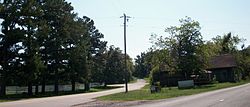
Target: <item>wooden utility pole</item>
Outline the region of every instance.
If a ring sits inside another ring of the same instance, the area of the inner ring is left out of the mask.
[[[126,50],[126,22],[129,20],[127,19],[132,17],[126,16],[125,12],[124,15],[119,18],[124,18],[124,53],[125,51],[124,56],[124,63],[125,65],[124,70],[125,76],[124,74],[125,82],[125,91],[127,94],[128,90],[128,77],[127,62],[127,57],[126,53],[127,55]]]

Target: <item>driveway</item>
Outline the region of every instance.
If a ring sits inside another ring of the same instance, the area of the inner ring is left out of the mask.
[[[114,89],[105,91],[89,93],[78,94],[61,96],[52,97],[40,98],[30,99],[17,101],[7,102],[0,103],[0,107],[70,107],[70,106],[79,104],[89,102],[95,100],[92,98],[94,98],[107,95],[117,93],[126,91],[125,90],[125,88],[116,88],[118,89]],[[145,81],[140,79],[135,83],[128,84],[128,87],[129,91],[136,90],[141,88],[146,85],[146,83]]]

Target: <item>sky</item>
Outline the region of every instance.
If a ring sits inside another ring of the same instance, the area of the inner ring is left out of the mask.
[[[186,16],[190,17],[194,20],[199,22],[201,27],[201,32],[204,40],[210,40],[218,35],[223,35],[231,31],[233,35],[237,35],[241,38],[248,39],[243,43],[250,46],[250,0],[65,0],[71,3],[74,8],[74,12],[78,13],[79,17],[87,16],[94,20],[96,28],[105,35],[103,40],[108,41],[108,45],[113,45],[120,48],[122,50],[124,50],[123,29],[123,19],[119,17],[125,13],[126,15],[131,17],[127,23],[127,52],[130,56],[130,57],[134,58],[142,52],[147,51],[152,45],[149,40],[152,34],[156,34],[160,36],[169,36],[164,30],[168,27],[173,26],[180,26],[179,19],[184,18]]]

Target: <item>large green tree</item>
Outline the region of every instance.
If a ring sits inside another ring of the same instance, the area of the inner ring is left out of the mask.
[[[133,71],[133,65],[132,60],[128,55],[127,58],[127,63],[128,71],[125,71],[124,68],[125,67],[124,54],[122,54],[122,51],[118,48],[113,47],[115,46],[110,46],[107,52],[106,53],[106,61],[105,70],[103,72],[103,77],[102,79],[105,84],[105,87],[107,84],[114,83],[123,83],[125,78],[126,78],[130,79]]]
[[[54,83],[55,87],[54,88],[55,93],[58,93],[59,87],[58,87],[61,76],[65,75],[67,64],[64,64],[68,61],[67,60],[68,42],[68,41],[70,37],[72,24],[71,24],[76,16],[75,12],[74,14],[73,12],[73,8],[70,3],[69,3],[64,0],[47,0],[42,4],[43,16],[43,20],[46,20],[46,24],[49,28],[49,32],[46,38],[45,38],[43,51],[45,55],[44,55],[46,62],[47,67],[50,75],[52,75],[54,79]]]
[[[28,2],[27,2],[24,0],[22,4],[22,7],[20,11],[21,17],[19,21],[18,25],[22,27],[22,29],[24,32],[22,44],[24,48],[24,53],[21,54],[21,58],[22,58],[24,62],[23,65],[24,66],[23,71],[24,72],[22,76],[22,77],[27,78],[26,84],[28,85],[28,94],[31,95],[32,95],[32,86],[38,84],[38,77],[40,73],[40,71],[43,66],[41,59],[41,56],[39,52],[39,43],[37,40],[40,38],[37,32],[37,30],[39,26],[39,16],[40,18],[42,14],[40,6],[40,3],[35,0],[31,0]],[[38,90],[38,88],[36,88],[36,93]],[[36,81],[36,83],[33,82]]]
[[[83,19],[82,18],[78,18],[77,21],[75,21],[72,23],[70,35],[71,35],[69,39],[67,40],[68,42],[67,47],[70,49],[66,52],[68,52],[68,69],[66,69],[70,72],[68,72],[69,76],[72,86],[72,91],[75,91],[75,83],[78,82],[82,82],[87,81],[89,74],[87,63],[88,62],[87,60],[88,50],[90,47],[90,37],[88,33],[87,27]]]
[[[72,91],[75,91],[75,82],[84,82],[87,91],[89,88],[89,82],[94,81],[93,77],[101,77],[94,80],[96,81],[110,83],[122,82],[125,74],[124,69],[124,56],[118,48],[111,48],[107,52],[106,47],[107,42],[102,40],[104,36],[94,25],[94,21],[86,16],[80,18],[73,12],[73,8],[70,3],[69,3],[64,0],[4,0],[0,5],[0,17],[2,20],[2,27],[0,37],[0,85],[1,86],[0,95],[6,95],[6,85],[28,85],[28,94],[31,95],[33,94],[32,86],[36,85],[36,93],[38,93],[38,85],[42,84],[42,93],[45,93],[45,84],[54,84],[54,92],[57,94],[59,90],[58,84],[63,83],[72,83]],[[127,65],[130,78],[133,70],[133,66],[132,59],[128,55]],[[113,75],[114,79],[107,77]],[[23,77],[28,79],[22,79]]]
[[[200,26],[199,22],[195,21],[188,17],[185,18],[180,20],[181,25],[179,27],[177,26],[170,27],[166,29],[166,33],[167,31],[170,35],[170,38],[174,40],[176,42],[171,42],[173,43],[172,46],[177,47],[175,48],[178,49],[171,52],[176,52],[172,54],[175,55],[177,59],[177,70],[182,73],[185,77],[187,79],[188,79],[190,74],[196,74],[200,72],[203,68],[204,65],[201,59],[202,59],[200,48],[203,43],[202,38],[200,31]]]
[[[106,46],[107,42],[102,40],[100,40],[104,38],[104,35],[95,27],[94,22],[93,20],[86,16],[83,16],[82,20],[82,24],[86,26],[87,33],[85,34],[88,36],[89,42],[89,46],[87,50],[87,70],[88,72],[86,76],[85,83],[86,90],[90,90],[87,87],[89,86],[89,82],[91,82],[91,77],[99,77],[95,75],[101,74],[104,70],[105,68],[104,55],[105,57],[104,53],[106,50]]]
[[[124,78],[124,74],[126,74],[122,71],[124,71],[123,58],[121,52],[122,51],[118,48],[116,48],[112,46],[110,46],[110,47],[107,53],[106,52],[107,56],[106,67],[104,72],[103,75],[104,73],[104,77],[103,79],[106,86],[106,84],[115,83],[122,83],[122,82]]]
[[[179,26],[172,26],[166,29],[166,32],[170,33],[168,34],[170,35],[164,38],[162,36],[158,38],[152,36],[157,39],[153,41],[154,44],[153,49],[167,50],[165,56],[165,58],[169,61],[165,61],[173,71],[175,71],[181,74],[187,79],[191,76],[188,76],[192,74],[197,74],[204,69],[205,65],[203,62],[203,54],[201,48],[203,44],[202,37],[200,30],[201,28],[199,22],[193,20],[189,17],[185,18],[180,20],[181,25]]]
[[[27,27],[24,27],[25,20],[27,20],[27,17],[24,17],[28,15],[28,13],[24,15],[24,10],[27,6],[24,5],[24,1],[22,0],[18,0],[14,1],[10,0],[4,0],[1,4],[1,13],[0,11],[2,22],[2,28],[1,32],[2,32],[0,39],[1,59],[0,57],[1,63],[0,62],[1,68],[1,95],[5,95],[6,91],[6,83],[10,82],[10,80],[16,80],[14,79],[16,78],[13,79],[14,75],[18,74],[18,70],[19,72],[25,63],[23,58],[26,58],[20,54],[24,53],[22,52],[25,48],[25,40],[26,42],[28,36],[27,33],[28,30]],[[27,74],[24,75],[28,75],[28,72]]]

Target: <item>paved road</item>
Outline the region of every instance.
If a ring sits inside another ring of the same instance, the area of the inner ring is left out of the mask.
[[[180,97],[163,100],[148,104],[140,105],[135,106],[138,107],[250,107],[250,83],[248,84],[247,84],[231,88],[224,89],[208,92],[195,95]]]
[[[114,89],[105,91],[89,93],[80,94],[70,95],[61,96],[42,98],[30,99],[17,101],[0,103],[0,107],[70,107],[70,106],[79,104],[89,102],[95,100],[92,98],[95,98],[101,96],[107,95],[115,93],[124,92],[124,88],[116,88],[118,89]],[[141,88],[146,84],[144,80],[139,80],[135,83],[133,83],[128,85],[129,91],[132,90],[140,89]]]

